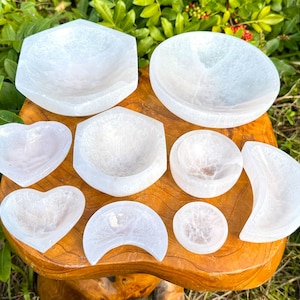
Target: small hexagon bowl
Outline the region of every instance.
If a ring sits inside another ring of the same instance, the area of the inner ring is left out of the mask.
[[[41,32],[25,38],[21,50],[16,76],[16,87],[21,93],[41,107],[51,112],[68,116],[86,116],[95,114],[110,108],[117,104],[129,95],[136,89],[138,81],[137,52],[135,38],[129,35],[86,20],[78,19]]]
[[[171,112],[185,121],[198,125],[211,128],[227,128],[234,127],[248,123],[256,119],[268,110],[278,95],[280,84],[279,75],[272,61],[260,50],[247,42],[235,37],[221,33],[198,31],[179,34],[164,41],[155,49],[151,57],[149,70],[152,88],[159,99]]]
[[[121,107],[117,106],[90,118],[78,124],[76,128],[74,147],[74,153],[73,166],[76,171],[89,185],[102,192],[116,197],[120,197],[134,194],[147,188],[158,180],[166,171],[167,165],[166,145],[164,127],[161,122],[137,112]]]
[[[204,198],[209,198],[216,197],[223,194],[232,188],[239,178],[243,168],[243,162],[242,155],[239,149],[231,139],[220,133],[210,130],[193,130],[179,137],[172,146],[170,154],[170,167],[172,175],[175,181],[180,188],[187,193],[195,197]]]

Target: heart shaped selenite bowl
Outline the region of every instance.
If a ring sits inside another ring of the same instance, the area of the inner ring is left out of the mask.
[[[16,76],[16,86],[18,90],[31,100],[48,111],[67,116],[85,116],[95,114],[114,106],[134,91],[137,87],[138,75],[136,41],[134,37],[89,21],[78,19],[41,32],[25,38],[21,50]]]
[[[199,31],[180,34],[170,38],[161,43],[153,52],[150,62],[150,79],[153,90],[162,103],[173,113],[184,120],[197,125],[213,128],[224,128],[235,127],[253,121],[267,111],[274,101],[279,91],[280,85],[279,75],[273,63],[263,52],[252,45],[238,38],[220,33]]]
[[[133,201],[117,201],[100,208],[89,220],[84,231],[83,240],[83,246],[85,254],[90,263],[94,265],[106,253],[112,249],[122,245],[133,245],[142,248],[155,257],[158,261],[162,261],[166,254],[168,246],[168,235],[165,225],[159,215],[149,207],[141,203]]]
[[[220,210],[211,204],[199,201],[200,202],[190,202],[179,209],[176,213],[173,219],[173,231],[179,243],[188,250],[194,253],[201,254],[207,254],[215,252],[222,247],[226,240],[228,235],[228,226],[226,218]]]
[[[72,141],[72,134],[68,127],[61,123],[54,121],[40,121],[30,125],[11,123],[0,126],[0,172],[22,187],[27,187],[37,182],[45,177],[57,168],[65,158],[69,151]]]
[[[187,193],[195,197],[206,198],[216,197],[228,191],[237,181],[243,169],[243,162],[241,152],[234,142],[223,134],[209,130],[194,130],[183,135],[176,140],[171,149],[170,156],[170,167],[172,175],[175,181],[180,188]]]
[[[85,206],[85,198],[83,194],[79,189],[72,186],[61,186],[45,192],[42,192],[31,189],[22,189],[14,191],[5,197],[0,206],[1,216],[2,223],[11,234],[24,243],[41,252],[45,252],[49,249],[69,232],[81,217]]]
[[[77,125],[75,136],[73,165],[78,174],[92,187],[103,192],[116,197],[130,195],[141,191],[147,188],[159,179],[164,173],[167,167],[166,144],[163,123],[144,115],[122,107],[115,107],[82,122]]]
[[[300,203],[299,199],[300,193],[300,164],[285,152],[273,146],[261,142],[247,141],[242,149],[242,153],[244,160],[244,167],[250,181],[253,192],[253,209],[249,217],[240,234],[240,239],[245,241],[261,243],[262,242],[270,242],[281,239],[288,236],[296,230],[300,225]]]

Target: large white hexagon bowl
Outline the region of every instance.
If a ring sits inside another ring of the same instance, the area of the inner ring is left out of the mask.
[[[164,127],[162,123],[154,119],[137,112],[121,107],[117,106],[90,118],[78,124],[76,129],[74,145],[74,153],[73,164],[74,168],[84,181],[96,189],[113,196],[118,197],[127,196],[141,191],[147,188],[158,180],[166,171],[167,165],[166,145]]]
[[[214,128],[228,128],[246,124],[256,119],[268,110],[278,95],[280,84],[279,75],[272,61],[260,50],[247,42],[235,37],[220,33],[199,31],[180,34],[164,41],[154,50],[150,62],[150,79],[153,90],[162,103],[173,113],[184,120],[197,125]]]
[[[67,116],[86,116],[95,114],[112,107],[117,104],[129,95],[136,89],[138,81],[137,51],[135,38],[129,35],[89,21],[79,19],[60,25],[25,38],[21,50],[16,77],[16,87],[25,96],[48,111]]]

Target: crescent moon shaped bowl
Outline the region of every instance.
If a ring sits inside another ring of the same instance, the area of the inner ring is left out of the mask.
[[[68,116],[83,116],[92,115],[113,107],[129,95],[136,89],[138,81],[138,74],[136,41],[134,37],[116,30],[85,20],[78,19],[52,28],[30,36],[24,39],[20,54],[16,76],[16,87],[21,93],[41,107],[51,112]]]
[[[210,130],[193,130],[179,137],[172,146],[170,154],[170,168],[174,180],[181,189],[192,196],[202,198],[210,198],[218,196],[228,191],[237,181],[243,169],[243,162],[241,152],[234,142],[223,134]]]
[[[137,112],[121,107],[117,106],[88,119],[78,124],[76,129],[74,145],[74,153],[73,166],[77,173],[91,186],[107,194],[117,197],[127,196],[141,191],[147,188],[154,183],[163,175],[167,168],[167,162],[166,145],[164,127],[162,123],[154,119]]]
[[[69,232],[81,217],[85,206],[85,198],[83,194],[78,188],[71,186],[61,186],[45,192],[41,192],[30,188],[16,190],[7,195],[2,202],[0,208],[2,222],[5,227],[11,234],[24,243],[37,250],[43,253],[49,249]]]
[[[0,126],[0,172],[22,187],[27,187],[39,181],[56,169],[65,158],[69,151],[72,141],[72,135],[70,129],[62,123],[54,121],[41,121],[29,125],[13,123],[5,124]]]
[[[211,128],[225,128],[234,127],[251,122],[266,112],[275,100],[280,88],[280,82],[279,75],[273,63],[261,50],[241,39],[221,33],[200,31],[184,33],[174,36],[166,40],[156,47],[151,57],[149,70],[150,74],[150,80],[153,90],[162,103],[175,115],[188,122],[198,125]]]
[[[176,238],[181,245],[188,250],[194,253],[201,254],[206,254],[213,253],[220,249],[226,241],[228,234],[228,226],[226,218],[218,208],[208,203],[199,201],[200,202],[190,202],[179,209],[176,213],[173,219],[173,230]]]
[[[153,256],[159,261],[162,261],[166,254],[168,246],[168,235],[165,225],[159,215],[149,207],[141,203],[133,201],[116,201],[99,209],[89,220],[85,228],[83,236],[83,246],[85,254],[89,262],[93,265],[97,263],[105,253],[121,245],[131,245],[139,247],[143,249]]]
[[[300,225],[300,164],[285,152],[273,146],[261,142],[247,141],[242,149],[242,153],[244,160],[244,168],[249,178],[253,192],[253,209],[240,234],[240,239],[244,241],[260,243],[265,242],[272,242],[286,237],[295,231]]]

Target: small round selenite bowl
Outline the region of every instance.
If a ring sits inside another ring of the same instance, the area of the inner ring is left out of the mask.
[[[280,88],[279,74],[273,63],[261,50],[241,39],[221,33],[199,31],[180,34],[170,38],[161,43],[154,51],[151,57],[149,71],[152,88],[159,100],[173,113],[185,121],[201,126],[213,128],[225,128],[234,127],[251,122],[266,112],[275,100]]]
[[[200,202],[190,202],[179,209],[176,213],[173,219],[173,230],[176,238],[181,245],[188,250],[194,253],[201,254],[207,254],[215,252],[221,248],[227,239],[228,233],[228,224],[226,218],[220,210],[211,204],[198,201]]]
[[[75,170],[88,184],[96,189],[113,196],[118,197],[130,195],[141,191],[147,188],[158,180],[166,171],[167,165],[166,145],[164,127],[162,123],[154,119],[137,112],[121,107],[117,106],[88,119],[78,124],[76,129],[74,145],[74,154],[73,165]]]
[[[195,197],[204,198],[209,198],[218,196],[226,192],[234,186],[241,174],[243,167],[243,162],[241,153],[239,149],[233,141],[224,135],[214,131],[208,130],[194,130],[183,135],[176,140],[171,149],[170,156],[170,166],[172,175],[175,181],[180,188],[187,193]]]
[[[129,35],[86,20],[79,19],[52,28],[27,37],[24,41],[21,49],[16,76],[16,87],[21,93],[41,107],[51,112],[68,116],[86,116],[96,114],[112,107],[124,99],[136,89],[138,81],[137,50],[135,38]]]

